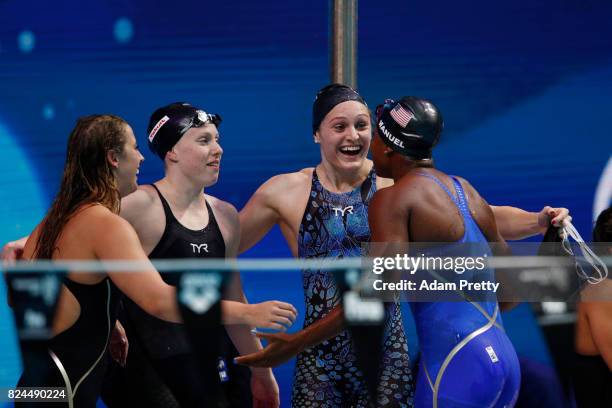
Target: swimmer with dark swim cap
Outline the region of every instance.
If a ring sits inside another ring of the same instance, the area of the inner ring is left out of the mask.
[[[367,157],[372,134],[369,110],[362,97],[353,89],[345,85],[332,84],[320,89],[312,106],[312,134],[320,150],[321,160],[316,166],[273,177],[257,190],[240,214],[241,224],[241,250],[245,250],[262,238],[274,224],[279,224],[294,256],[302,258],[317,258],[358,257],[362,255],[362,246],[370,237],[367,219],[367,206],[374,192],[388,185],[389,181],[376,176]],[[388,328],[380,351],[393,375],[379,383],[379,396],[369,397],[364,375],[357,365],[357,359],[350,332],[341,329],[328,341],[303,351],[297,358],[292,394],[292,407],[407,407],[412,397],[412,381],[400,309],[396,303],[390,303],[388,307]],[[311,328],[335,310],[341,299],[334,279],[329,271],[303,270],[303,283],[306,306],[305,327]]]
[[[222,121],[221,115],[215,114],[210,114],[187,103],[183,102],[177,102],[158,109],[151,115],[147,131],[149,148],[163,160],[166,154],[183,136],[189,129],[202,127],[208,124],[213,124],[217,129]]]
[[[217,183],[222,153],[217,126],[221,120],[219,115],[209,114],[187,103],[174,103],[156,110],[151,118],[147,132],[150,148],[165,162],[165,177],[154,184],[137,186],[135,177],[119,177],[119,181],[129,178],[129,190],[116,208],[121,210],[120,215],[129,222],[138,235],[139,248],[151,258],[232,257],[237,253],[239,235],[238,216],[234,206],[204,193],[204,188]],[[118,366],[107,382],[103,398],[109,407],[120,406],[197,406],[207,394],[181,325],[173,325],[144,313],[147,309],[126,302],[126,307],[135,312],[129,315],[140,342],[133,341],[129,353],[124,346],[116,359],[126,366],[125,371]],[[248,328],[255,327],[283,330],[295,321],[297,310],[288,303],[277,301],[247,304],[237,278],[230,287],[222,304],[223,321],[232,340],[239,340],[241,353],[259,351],[262,346]],[[252,370],[251,391],[234,380],[242,375],[237,372],[244,368],[234,366],[227,360],[230,381],[223,385],[231,405],[236,407],[251,406],[251,395],[254,403],[271,408],[279,406],[279,389],[271,370]],[[7,260],[23,247],[23,243],[12,243],[4,247],[2,257]],[[133,141],[129,145],[130,152],[137,147],[130,127],[126,125]],[[214,370],[207,375],[218,382],[220,373]],[[159,373],[170,388],[160,386]],[[154,270],[154,278],[163,283],[158,272]],[[175,293],[175,288],[164,283],[171,293]],[[164,276],[168,283],[175,284],[170,276]],[[198,244],[199,252],[192,248],[193,243]],[[180,213],[180,222],[175,218],[174,213]]]
[[[369,203],[373,184],[379,189],[392,184],[392,180],[376,176],[372,170],[372,163],[365,157],[370,143],[371,127],[364,123],[370,121],[370,115],[365,105],[354,99],[340,100],[325,115],[314,132],[315,141],[321,144],[321,162],[316,168],[317,176],[317,191],[327,190],[326,199],[336,193],[342,194],[352,192],[358,187],[357,191],[364,193],[362,203]],[[316,249],[316,245],[309,246],[308,223],[301,231],[303,219],[307,221],[309,214],[305,214],[306,206],[311,204],[309,195],[313,187],[313,167],[293,173],[280,175],[272,178],[259,188],[240,215],[241,223],[241,236],[240,243],[242,251],[258,242],[275,224],[279,224],[294,256],[306,256],[302,253]],[[532,235],[545,228],[537,219],[547,219],[548,214],[540,212],[543,216],[508,207],[494,207],[494,212],[499,213],[498,220],[506,219],[504,233],[516,238]],[[290,357],[292,352],[302,350],[310,345],[300,333],[289,337],[298,340],[295,348],[281,335],[268,336],[272,341],[264,353],[256,354],[255,358],[241,361],[255,365],[276,365]],[[20,247],[13,242],[5,246],[2,257],[13,258]],[[357,236],[360,241],[370,233],[366,226],[348,232],[353,236]],[[336,307],[324,317],[319,317],[316,323],[323,323],[329,317],[342,316],[342,310]],[[171,162],[177,159],[177,152],[168,151],[166,155]],[[316,344],[320,332],[313,331],[310,344]],[[342,324],[332,327],[332,337],[342,330]],[[279,344],[291,346],[288,354],[285,349],[277,353]],[[327,207],[330,212],[342,215],[342,211]],[[336,97],[332,88],[324,97]],[[158,207],[157,217],[163,217],[163,210]],[[562,218],[567,212],[560,211],[556,217]],[[158,202],[154,191],[151,200]],[[348,211],[343,206],[344,214],[351,215]],[[303,331],[308,332],[313,325]],[[336,327],[340,327],[338,332],[334,331]],[[335,85],[340,90],[343,86]],[[324,334],[321,341],[327,338]]]
[[[327,192],[331,183],[345,180],[350,173],[344,170],[353,154],[356,162],[362,156],[370,141],[364,132],[373,132],[359,121],[366,108],[351,88],[340,85],[330,85],[320,91],[313,107],[313,129],[316,142],[320,143],[322,161],[316,168],[274,177],[260,187],[240,214],[242,231],[241,250],[247,249],[261,238],[275,223],[279,224],[295,256],[311,256],[311,249],[316,256],[337,256],[338,251],[317,251],[325,246],[317,247],[310,236],[323,237],[328,235],[317,233],[317,223],[331,223],[343,218],[342,211],[333,208],[347,208],[333,202],[342,192],[351,191],[348,187],[343,190]],[[377,128],[380,123],[388,133],[384,140],[376,136],[375,141],[388,154],[395,154],[402,162],[407,158],[399,154],[400,150],[425,164],[432,163],[431,150],[438,141],[442,127],[442,118],[438,111],[430,102],[417,98],[402,98],[400,108],[396,102],[388,101],[377,110],[382,115],[372,122]],[[336,306],[308,322],[303,330],[293,334],[259,334],[270,342],[262,352],[238,358],[238,363],[256,366],[277,366],[299,353],[306,352],[326,340],[333,339],[345,330],[342,306]],[[559,222],[568,215],[567,210],[545,207],[539,215],[510,207],[490,207],[504,223],[503,233],[514,239],[530,236],[545,229],[550,221],[548,212],[553,211]],[[392,174],[384,173],[368,176],[376,179],[370,188],[375,187],[383,193],[393,183]],[[310,292],[308,288],[316,277],[311,274],[304,274],[307,302],[316,292]],[[368,179],[362,175],[353,186],[353,192],[362,190]],[[372,171],[372,163],[364,158],[362,163],[353,170],[358,175],[362,167]],[[319,211],[326,211],[325,222],[315,218]],[[297,401],[308,401],[294,390],[294,398],[304,398]],[[398,404],[411,404],[410,397],[398,402]],[[367,191],[365,203],[370,204],[371,194]],[[362,229],[369,235],[371,223]],[[296,379],[300,379],[302,374],[297,366]],[[332,225],[326,231],[341,230]],[[347,242],[342,238],[334,236],[337,242]],[[321,201],[321,197],[331,201],[332,205]],[[364,234],[357,243],[369,238]],[[352,256],[360,255],[360,251],[355,250]],[[310,389],[307,384],[303,389],[305,393]],[[339,141],[329,136],[336,134]],[[354,234],[354,228],[345,235]],[[326,241],[320,237],[321,244]]]
[[[432,150],[439,140],[443,125],[441,114],[430,101],[414,97],[404,97],[397,102],[388,100],[376,110],[377,127],[372,146],[374,165],[379,174],[394,178],[394,186],[377,193],[370,205],[369,216],[373,242],[395,243],[412,242],[481,243],[493,242],[502,251],[507,251],[505,241],[499,233],[492,210],[473,187],[464,179],[448,175],[434,168]],[[465,302],[414,302],[410,304],[416,324],[421,354],[415,399],[415,407],[473,406],[510,407],[515,404],[520,386],[520,367],[512,344],[504,332],[497,301]],[[495,281],[493,269],[486,269],[477,274],[464,274],[461,278]],[[460,256],[473,257],[482,256],[483,245],[471,245],[464,248]],[[392,256],[396,254],[375,253],[371,256]]]
[[[312,107],[312,130],[313,134],[316,134],[320,127],[321,123],[327,114],[338,104],[351,101],[357,102],[367,107],[366,103],[359,93],[349,86],[338,84],[331,84],[324,87],[318,92]]]
[[[432,149],[438,142],[443,128],[443,122],[441,114],[431,102],[423,99],[412,97],[405,97],[397,102],[386,99],[385,104],[377,106],[376,115],[376,126],[378,134],[385,143],[394,150],[405,156],[420,160],[431,159]]]
[[[184,102],[178,102],[158,108],[150,117],[147,133],[149,147],[165,164],[165,177],[153,184],[141,186],[122,202],[121,215],[135,227],[144,249],[151,259],[214,258],[235,257],[238,248],[239,226],[238,214],[232,205],[205,193],[205,188],[214,185],[218,180],[223,151],[219,143],[220,115],[210,113]],[[209,396],[212,388],[221,386],[227,403],[236,407],[251,407],[253,403],[268,407],[279,407],[278,387],[271,370],[261,371],[255,369],[249,382],[250,372],[231,363],[237,353],[229,338],[242,349],[260,350],[261,344],[250,332],[250,328],[257,327],[282,330],[291,325],[296,316],[296,309],[288,303],[277,301],[248,304],[242,291],[240,281],[236,275],[223,303],[223,318],[227,333],[221,333],[221,339],[229,353],[223,357],[228,368],[229,381],[219,384],[220,373],[213,369],[201,374],[185,331],[182,327],[153,318],[132,302],[125,302],[126,329],[137,341],[128,358],[123,380],[115,381],[115,391],[109,386],[110,398],[116,393],[124,400],[130,398],[139,405],[156,406],[198,406]],[[178,285],[179,273],[162,274],[164,280],[174,286]],[[139,373],[155,368],[155,373],[143,376]],[[205,350],[207,344],[196,344]],[[159,379],[169,388],[163,387]]]

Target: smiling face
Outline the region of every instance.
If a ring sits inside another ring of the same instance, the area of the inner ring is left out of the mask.
[[[315,134],[315,141],[321,144],[322,161],[326,162],[336,169],[341,171],[352,170],[357,171],[362,167],[367,156],[371,140],[371,129],[369,112],[366,106],[356,101],[348,101],[336,105],[324,118]]]
[[[137,176],[139,172],[139,168],[144,158],[138,149],[137,143],[132,129],[129,125],[125,125],[125,142],[123,146],[122,152],[117,155],[118,166],[116,173],[118,189],[121,197],[123,197],[133,192],[137,189]]]
[[[165,160],[171,162],[167,169],[170,171],[179,171],[187,178],[204,187],[210,186],[216,183],[219,177],[220,163],[223,151],[219,143],[219,134],[216,126],[210,123],[203,126],[189,129],[181,138],[167,155]],[[172,168],[176,170],[169,170]]]

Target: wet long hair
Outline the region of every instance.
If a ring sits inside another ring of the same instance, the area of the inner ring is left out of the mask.
[[[56,249],[56,243],[69,219],[82,207],[89,204],[101,204],[118,215],[120,207],[120,197],[116,177],[107,158],[107,153],[111,150],[121,155],[126,139],[126,130],[127,122],[118,116],[110,115],[91,115],[79,119],[71,133],[68,141],[66,161],[60,188],[53,202],[42,223],[34,253],[34,259],[51,259]]]

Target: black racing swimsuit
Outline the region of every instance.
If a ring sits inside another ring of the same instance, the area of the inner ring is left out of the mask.
[[[199,405],[206,396],[206,385],[219,380],[219,372],[206,373],[203,379],[192,354],[190,342],[183,325],[162,320],[150,315],[127,298],[125,302],[126,328],[130,342],[126,371],[127,381],[133,389],[127,391],[139,402],[151,406],[169,407],[174,406],[190,407]],[[225,243],[211,207],[207,201],[206,205],[209,216],[209,224],[201,230],[191,230],[180,224],[174,216],[168,203],[154,184],[163,206],[166,219],[166,226],[160,241],[149,255],[149,259],[210,258],[225,258]],[[228,367],[230,380],[223,385],[226,394],[233,395],[238,401],[231,406],[250,406],[250,372],[248,368],[233,366],[232,359],[239,354],[223,329],[223,348],[228,352],[223,355]],[[161,273],[163,280],[170,285],[177,286],[180,273]],[[169,395],[160,382],[152,373],[147,373],[151,365],[159,377],[168,387],[172,395]],[[124,397],[122,404],[108,404],[114,406],[129,405]],[[198,347],[207,347],[198,343]]]
[[[108,346],[112,330],[116,322],[117,308],[121,294],[108,277],[96,284],[81,284],[64,277],[63,284],[76,299],[80,307],[80,313],[76,322],[66,330],[53,337],[49,342],[49,352],[40,363],[45,366],[26,366],[17,387],[66,387],[66,395],[71,402],[67,403],[49,405],[49,403],[33,404],[23,404],[30,406],[44,406],[95,407],[101,390],[108,362]],[[41,373],[45,373],[45,378],[41,378]]]

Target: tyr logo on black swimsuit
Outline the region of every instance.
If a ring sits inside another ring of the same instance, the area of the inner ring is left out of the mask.
[[[206,253],[208,253],[208,244],[204,243],[205,244],[196,244],[192,243],[190,244],[191,246],[194,254],[195,253],[199,254],[203,251],[202,250]]]
[[[333,212],[334,210],[334,215],[336,216],[340,215],[343,216],[346,214],[344,213],[353,214],[353,206],[348,206],[344,208],[336,207],[332,207]]]

